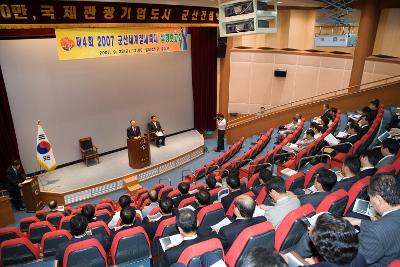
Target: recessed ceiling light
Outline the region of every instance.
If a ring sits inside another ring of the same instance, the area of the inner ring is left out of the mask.
[[[284,2],[278,1],[277,4],[282,4]]]

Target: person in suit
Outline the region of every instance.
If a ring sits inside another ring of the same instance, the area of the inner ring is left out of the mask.
[[[360,137],[364,136],[368,131],[370,127],[369,120],[368,118],[367,120],[367,116],[369,117],[372,115],[368,114],[364,116],[361,116],[360,121],[359,119],[358,123],[360,127],[359,132]]]
[[[141,134],[140,127],[136,125],[136,121],[134,120],[130,120],[130,122],[131,126],[127,128],[127,137],[128,139],[137,138],[141,136]]]
[[[370,220],[362,220],[354,218],[347,218],[352,224],[360,226],[360,231],[358,236],[360,244],[359,251],[365,258],[368,265],[373,267],[382,266],[386,266],[395,259],[400,259],[400,180],[392,175],[384,174],[379,174],[373,176],[368,187],[368,192],[370,199],[370,203],[373,207],[379,218],[374,217]]]
[[[379,152],[375,150],[370,149],[361,153],[360,157],[361,169],[360,167],[359,179],[361,179],[368,176],[373,176],[377,170],[374,166],[378,163],[379,159]]]
[[[363,255],[359,251],[359,241],[356,229],[345,219],[336,215],[328,213],[325,213],[320,215],[317,219],[314,227],[311,227],[309,235],[313,246],[324,261],[320,261],[319,263],[308,265],[311,266],[330,267],[341,266],[366,267],[366,261]]]
[[[379,169],[389,164],[392,164],[396,159],[396,154],[398,153],[399,149],[399,144],[397,140],[390,138],[386,138],[388,139],[383,140],[381,146],[381,153],[383,157],[376,165],[376,168]]]
[[[227,252],[240,233],[246,228],[255,224],[265,221],[265,218],[262,216],[253,218],[253,214],[255,209],[256,204],[254,200],[249,196],[245,195],[240,195],[242,196],[237,197],[234,203],[234,214],[236,218],[232,223],[220,228],[218,234],[218,238],[220,239],[224,249],[225,253]]]
[[[314,131],[312,129],[308,129],[305,133],[305,134],[304,138],[300,140],[295,143],[297,147],[294,149],[297,153],[298,152],[304,148],[308,145],[310,144],[315,140],[314,135]]]
[[[265,210],[265,215],[266,219],[272,223],[275,228],[279,225],[288,212],[300,207],[300,201],[296,196],[288,195],[286,191],[285,182],[282,177],[274,177],[268,181],[266,185],[267,191],[268,189],[268,194],[271,198],[274,204],[273,206],[260,205],[260,208]]]
[[[14,206],[17,211],[24,211],[24,207],[21,195],[20,189],[23,185],[21,183],[25,180],[25,176],[21,169],[21,164],[19,160],[15,160],[11,166],[7,168],[6,173],[5,187],[9,193],[11,198],[11,200]]]
[[[280,253],[272,249],[268,249],[260,247],[256,247],[258,248],[254,248],[244,257],[242,266],[251,267],[288,267],[288,265],[285,260],[280,254]]]
[[[358,141],[360,137],[359,138],[358,132],[360,131],[360,127],[359,126],[356,122],[352,122],[348,127],[347,132],[348,135],[344,138],[342,139],[338,145],[330,146],[336,151],[334,152],[339,152],[346,153],[351,149],[351,145],[352,145],[357,141]]]
[[[313,121],[312,123],[311,121],[310,127],[314,132],[314,139],[317,139],[322,136],[321,130],[321,126],[317,123]]]
[[[207,190],[203,189],[199,189],[195,195],[195,198],[196,204],[194,208],[197,209],[194,211],[196,215],[200,212],[201,209],[211,204],[210,203],[211,198],[210,194]]]
[[[174,204],[171,198],[167,197],[168,198],[161,199],[159,204],[161,216],[156,215],[152,216],[145,217],[143,220],[143,224],[146,231],[148,235],[150,240],[152,240],[160,223],[164,220],[175,216],[172,214]]]
[[[115,227],[115,228],[111,230],[110,238],[111,244],[114,239],[115,235],[119,232],[135,227],[142,226],[142,223],[137,219],[136,218],[136,213],[135,209],[129,206],[121,210],[120,214],[121,222],[121,226]]]
[[[97,219],[95,216],[95,206],[91,204],[88,204],[82,207],[81,215],[82,214],[87,219],[88,223],[94,222],[98,220]]]
[[[119,197],[118,202],[121,209],[121,210],[125,208],[126,207],[130,206],[131,202],[131,198],[127,195],[123,195]],[[116,211],[114,215],[111,220],[108,224],[108,226],[110,229],[114,229],[116,226],[120,218],[120,211]]]
[[[212,190],[218,187],[219,187],[216,179],[214,174],[208,174],[205,180],[206,181],[207,189],[208,190]]]
[[[370,110],[369,114],[371,115],[370,119],[371,119],[370,123],[372,123],[376,117],[378,113],[378,110],[380,103],[379,99],[375,99],[371,100],[368,107],[370,108]]]
[[[98,240],[103,247],[106,252],[110,249],[110,242],[108,238],[101,235],[87,235],[88,222],[85,216],[79,214],[72,217],[70,221],[70,231],[72,235],[72,239],[61,244],[59,246],[56,253],[56,260],[62,263],[65,251],[69,245],[82,241],[93,238]]]
[[[193,211],[188,209],[184,209],[179,212],[176,222],[177,226],[179,232],[183,238],[183,241],[179,245],[168,248],[166,250],[161,257],[162,257],[162,262],[161,266],[165,266],[166,267],[171,265],[177,262],[182,252],[188,247],[192,245],[208,239],[210,237],[200,236],[197,233],[197,220],[196,216]]]
[[[226,180],[229,190],[230,191],[228,195],[224,196],[221,200],[221,204],[223,205],[225,212],[228,210],[231,204],[236,197],[247,192],[247,188],[246,190],[242,190],[240,187],[240,180],[237,174],[230,174],[227,178]]]
[[[224,115],[222,113],[218,113],[216,116],[216,121],[218,133],[217,148],[215,151],[215,152],[219,152],[224,151],[225,148],[224,143],[224,137],[227,123],[225,117],[224,119]]]
[[[360,171],[360,162],[358,158],[354,156],[347,156],[342,165],[341,170],[342,175],[343,173],[343,178],[338,178],[339,181],[336,184],[332,190],[332,192],[336,191],[340,189],[344,189],[345,191],[349,191],[349,190],[353,184],[359,180],[359,176],[358,175]]]
[[[260,193],[263,187],[264,187],[268,180],[270,180],[273,176],[272,172],[268,169],[266,168],[264,168],[259,171],[258,184],[252,186],[254,187],[250,188],[255,195],[256,197]]]
[[[298,195],[301,205],[310,204],[316,209],[323,199],[330,193],[332,189],[335,185],[337,181],[336,175],[333,171],[325,169],[321,169],[316,172],[316,177],[314,181],[314,186],[313,190],[307,189],[297,191],[301,194]]]
[[[150,213],[152,209],[159,206],[158,199],[158,194],[157,190],[153,190],[155,189],[149,191],[149,199],[150,203],[142,209],[142,213],[143,217],[147,217]]]
[[[190,188],[190,184],[187,182],[182,182],[178,185],[178,189],[180,193],[181,194],[173,198],[174,203],[175,207],[178,207],[181,201],[184,199],[191,197],[191,196],[189,193]]]
[[[156,133],[159,132],[163,133],[164,132],[159,121],[158,121],[156,116],[154,115],[151,116],[151,120],[148,124],[148,129],[149,133],[154,135],[155,137],[155,142],[157,147],[160,147],[160,145],[165,146],[165,138],[164,134],[160,135],[162,136],[157,136]]]
[[[66,211],[60,210],[58,208],[58,202],[55,200],[53,200],[49,202],[48,205],[49,210],[48,214],[53,213],[59,212],[63,214],[65,216],[69,215],[70,214]]]

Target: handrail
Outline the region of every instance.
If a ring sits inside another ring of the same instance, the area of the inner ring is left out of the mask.
[[[261,115],[257,112],[245,115],[239,118],[228,121],[227,129],[252,121],[256,119],[265,117],[270,115],[270,114],[280,110],[284,107],[294,107],[296,103],[305,102],[304,104],[309,104],[309,103],[325,101],[339,95],[343,95],[337,92],[345,92],[350,94],[357,93],[367,91],[375,88],[378,86],[391,84],[396,82],[400,82],[400,75],[397,75],[386,78],[358,85],[356,85],[317,95],[310,97],[297,100],[287,103],[271,107],[270,107]],[[354,88],[359,88],[359,90],[352,92],[348,92]],[[372,84],[377,84],[374,86],[367,86]],[[321,98],[321,97],[329,95],[329,97]],[[388,82],[388,81],[393,79],[395,81]],[[382,84],[383,80],[386,83]]]

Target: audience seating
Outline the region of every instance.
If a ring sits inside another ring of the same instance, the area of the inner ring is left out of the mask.
[[[218,200],[218,194],[220,190],[221,192],[222,188],[223,187],[219,187],[215,188],[209,191],[211,199],[210,200],[211,203]]]
[[[111,220],[113,215],[106,209],[100,209],[95,212],[95,216],[97,220],[100,220],[106,223],[107,225]]]
[[[164,220],[159,224],[154,237],[155,238],[168,236],[179,233],[178,232],[176,226],[176,217],[172,217]]]
[[[50,212],[47,210],[39,210],[35,212],[36,217],[41,221],[44,221],[45,220],[47,215]]]
[[[235,199],[231,204],[226,212],[226,216],[231,217],[234,215],[234,205]],[[247,195],[253,198],[255,198],[255,196],[253,192],[251,191],[249,191],[241,195]],[[237,198],[236,196],[235,200]]]
[[[259,194],[257,196],[255,200],[257,204],[258,205],[265,204],[265,202],[268,196],[268,192],[266,186],[264,186],[261,190]]]
[[[73,209],[71,213],[71,215],[75,215],[81,213],[81,210],[83,209],[79,208],[75,208],[77,209]]]
[[[333,214],[335,214],[339,216],[342,216],[347,204],[349,198],[347,193],[344,189],[340,189],[336,191],[331,193],[323,199],[316,209],[317,214],[318,213],[323,212],[329,212]]]
[[[275,237],[275,231],[273,225],[269,222],[263,222],[258,224],[251,226],[245,229],[239,234],[226,254],[225,259],[226,264],[230,267],[242,266],[242,262],[244,258],[253,248],[260,247],[268,249],[274,249]]]
[[[48,232],[44,234],[41,240],[41,251],[44,257],[48,257],[55,256],[59,245],[71,239],[72,235],[66,230],[57,230],[52,232]]]
[[[44,221],[39,221],[41,222],[36,222],[31,224],[29,227],[28,236],[31,242],[36,243],[40,243],[40,241],[43,235],[48,232],[55,231],[56,229],[50,222]]]
[[[188,267],[201,267],[200,256],[208,252],[215,253],[219,257],[224,260],[224,253],[222,245],[219,239],[215,238],[213,238],[208,240],[197,243],[186,248],[181,254],[178,260],[178,263],[180,263]]]
[[[348,196],[349,198],[345,209],[343,215],[346,215],[348,212],[352,210],[354,204],[356,199],[358,198],[363,199],[367,199],[368,195],[367,190],[371,177],[367,176],[358,181],[354,184],[352,186],[349,190],[348,192]]]
[[[68,216],[64,216],[63,219],[62,217],[59,224],[58,229],[63,229],[69,231],[70,231],[70,219],[74,216],[72,215]]]
[[[152,189],[152,190],[156,190],[158,193],[160,189],[161,190],[164,186],[165,188],[165,185],[160,183],[159,183],[155,185],[154,185]]]
[[[160,207],[155,207],[150,211],[149,215],[155,215],[156,213],[160,212],[161,208],[160,210]]]
[[[283,220],[280,225],[276,228],[275,241],[275,249],[283,253],[286,253],[292,250],[300,239],[301,237],[307,230],[306,224],[302,221],[306,217],[310,217],[315,215],[315,211],[311,204],[306,204],[288,213]]]
[[[26,236],[25,234],[21,232],[18,228],[14,227],[2,227],[4,228],[0,228],[0,243],[4,242],[3,241],[12,239],[17,238],[25,238]]]
[[[142,259],[151,257],[150,242],[146,232],[142,227],[134,227],[117,233],[114,238],[111,248],[110,252],[112,264],[115,265],[127,262],[130,262]]]
[[[106,210],[107,210],[111,213],[115,212],[114,211],[113,205],[109,203],[100,203],[96,205],[96,211],[105,209]]]
[[[395,170],[392,164],[388,164],[383,167],[378,169],[375,174],[382,174],[380,173],[389,174],[394,174],[395,172]]]
[[[184,199],[179,203],[178,208],[179,209],[180,209],[184,207],[189,205],[193,206],[196,202],[196,200],[195,196],[194,196]]]
[[[168,197],[173,198],[180,195],[180,191],[178,189],[174,189],[176,190],[171,191],[168,193]]]
[[[14,238],[16,239],[7,240],[1,243],[0,247],[1,263],[0,265],[4,266],[13,265],[17,265],[39,259],[40,254],[38,246],[34,244],[26,238]]]
[[[292,191],[296,189],[302,189],[304,188],[305,180],[305,175],[303,172],[299,172],[295,174],[288,177],[285,182],[285,186],[287,191]]]
[[[174,190],[172,186],[166,186],[162,188],[161,188],[159,192],[158,193],[158,200],[160,200],[168,196],[169,193]]]
[[[132,200],[134,202],[138,201],[138,200],[142,194],[148,193],[148,189],[146,188],[142,188],[137,191],[136,192]]]
[[[23,218],[19,220],[20,230],[23,232],[28,232],[30,224],[31,224],[35,222],[39,222],[40,220],[35,216],[31,216],[29,217]]]
[[[53,212],[55,213],[51,213],[47,214],[46,219],[46,221],[50,222],[56,229],[59,225],[59,221],[60,222],[62,217],[64,217],[64,214],[60,212]]]
[[[202,208],[197,215],[197,216],[198,225],[200,233],[202,230],[207,229],[211,226],[216,224],[221,221],[225,218],[225,212],[223,207],[221,203],[217,202],[219,203],[214,203]]]
[[[111,198],[103,198],[105,199],[101,199],[98,203],[99,204],[106,203],[110,203],[108,204],[114,205],[114,200]]]
[[[110,230],[107,225],[102,221],[96,221],[88,224],[88,229],[90,229],[92,233],[92,235],[96,235],[98,234],[103,236],[104,237],[109,236],[110,234]]]
[[[325,168],[325,164],[321,163],[319,163],[313,166],[307,171],[305,175],[304,186],[303,188],[307,188],[311,187],[314,183],[315,178],[315,174],[318,170],[323,169]]]
[[[107,255],[99,241],[94,238],[70,244],[66,249],[63,258],[62,265],[63,267],[72,266],[98,266],[98,267],[102,266],[107,267],[108,265],[107,259]]]
[[[397,259],[393,261],[387,266],[390,267],[400,267],[400,259]]]

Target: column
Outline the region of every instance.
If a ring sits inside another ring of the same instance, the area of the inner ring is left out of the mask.
[[[228,113],[229,95],[229,91],[230,69],[230,58],[231,50],[233,46],[233,37],[228,37],[227,40],[227,46],[226,50],[225,57],[226,58],[220,59],[220,76],[219,97],[219,111],[217,112],[223,113],[226,118],[228,118]]]

